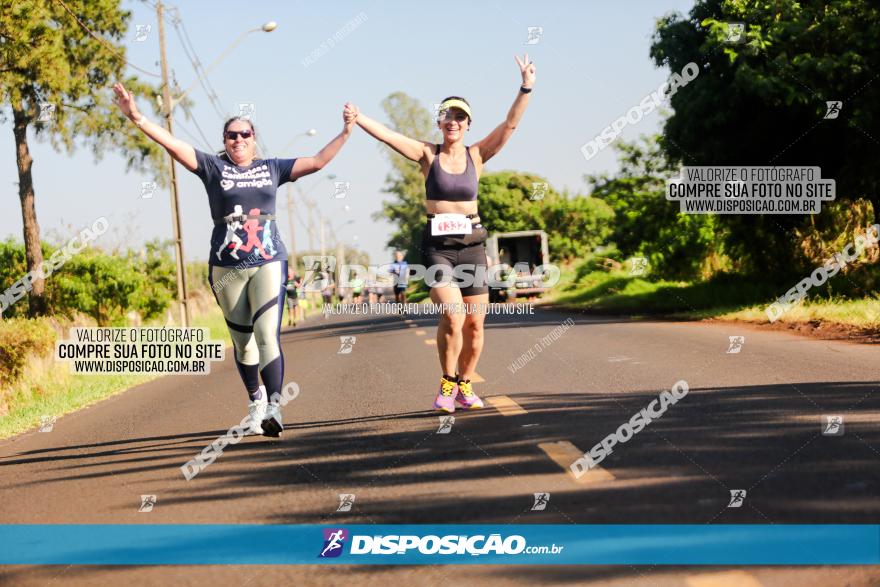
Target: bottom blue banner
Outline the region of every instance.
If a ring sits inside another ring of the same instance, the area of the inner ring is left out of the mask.
[[[880,565],[880,525],[449,525],[0,525],[0,564],[77,564],[87,565],[215,564],[480,564],[699,565]],[[274,544],[276,549],[253,548],[253,544]]]

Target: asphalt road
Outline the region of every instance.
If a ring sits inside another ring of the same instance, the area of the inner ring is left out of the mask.
[[[297,381],[302,393],[284,410],[286,428],[280,440],[252,436],[233,446],[191,481],[185,480],[179,467],[244,417],[248,401],[230,357],[206,376],[167,376],[59,419],[50,433],[30,432],[0,443],[0,523],[240,524],[501,523],[593,524],[614,523],[880,523],[880,394],[878,390],[880,347],[819,340],[732,324],[635,321],[536,309],[534,315],[490,316],[475,392],[493,403],[479,412],[457,413],[448,433],[438,435],[439,417],[430,410],[439,380],[433,316],[318,317],[283,333],[287,381]],[[734,585],[880,585],[880,571],[866,567],[770,568],[590,567],[312,567],[250,566],[132,567],[0,567],[0,583],[20,585],[71,584],[187,585],[338,584],[449,584]],[[688,382],[689,393],[585,476],[576,480],[566,469],[573,456],[588,450],[680,379]],[[843,415],[843,435],[822,434],[828,415]],[[553,341],[543,338],[570,318],[575,324]],[[532,511],[537,492],[550,493],[546,510]],[[731,490],[747,490],[741,507],[729,507]],[[355,494],[350,512],[339,512],[340,494]],[[139,512],[142,494],[157,496],[151,512]],[[340,354],[340,336],[356,336],[350,353]],[[739,351],[731,354],[729,336],[746,336]],[[511,366],[531,348],[541,348],[514,370]]]

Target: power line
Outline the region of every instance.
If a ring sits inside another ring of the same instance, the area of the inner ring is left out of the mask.
[[[198,123],[197,119],[194,115],[191,110],[185,102],[181,102],[180,105],[184,111],[187,116],[188,120],[192,120],[199,134],[210,152],[211,149],[211,142],[207,138],[205,134]]]
[[[199,124],[185,100],[179,102],[179,104],[186,114],[188,120],[192,120],[195,125],[198,132],[202,138],[204,144],[208,146],[208,150],[210,150],[210,142],[206,137]],[[179,87],[174,70],[172,70],[171,77],[172,78],[171,87],[175,92],[179,92]]]
[[[183,131],[194,143],[199,142],[199,139],[192,133],[179,121],[177,121],[176,125],[178,129]],[[215,152],[210,148],[210,145],[207,145],[206,152],[211,153]]]
[[[88,28],[77,15],[73,13],[69,7],[61,0],[53,0],[62,6],[65,11],[69,13],[86,32],[112,53],[112,54],[132,68],[145,74],[156,77],[161,77],[160,75],[146,70],[135,65],[126,60],[125,57],[103,39]]]
[[[185,111],[189,117],[193,122],[199,134],[204,142],[206,146],[209,150],[213,151],[210,140],[206,138],[205,134],[199,125],[197,120],[188,107],[184,107]]]
[[[172,7],[175,16],[172,21],[173,26],[187,57],[190,61],[196,74],[199,83],[208,97],[222,123],[225,117],[219,98],[210,81],[199,57],[194,45],[189,36],[184,22],[177,7]]]
[[[199,83],[205,91],[221,122],[225,122],[227,116],[224,112],[219,96],[213,86],[192,42],[185,24],[177,7],[172,7],[175,16],[172,22],[182,46],[196,73]],[[255,139],[263,158],[269,157],[270,153],[268,147],[262,139],[261,135],[257,135]]]

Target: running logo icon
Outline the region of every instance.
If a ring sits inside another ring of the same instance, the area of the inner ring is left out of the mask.
[[[340,502],[336,512],[347,512],[351,510],[355,499],[355,494],[339,494],[339,498]]]
[[[136,42],[142,42],[146,40],[148,36],[151,31],[151,24],[136,24],[136,32],[134,40]]]
[[[744,41],[743,36],[745,24],[741,22],[731,22],[727,24],[727,28],[726,43],[735,44]]]
[[[436,433],[437,434],[449,434],[451,431],[455,420],[455,416],[439,416],[440,425]]]
[[[247,120],[251,120],[255,115],[256,108],[254,103],[238,103],[238,110],[239,112],[238,117]]]
[[[727,507],[730,508],[737,508],[741,507],[744,502],[747,492],[746,490],[730,490],[730,501]]]
[[[636,276],[644,274],[648,266],[648,262],[646,258],[642,257],[633,257],[631,260],[631,266],[630,275]]]
[[[726,354],[739,354],[745,341],[745,336],[729,336],[729,347]]]
[[[51,103],[46,102],[42,102],[38,104],[40,110],[37,121],[40,122],[48,122],[54,117],[55,109],[55,105]]]
[[[530,26],[526,28],[528,37],[524,44],[529,45],[534,45],[539,43],[543,35],[543,27],[539,26]]]
[[[323,529],[324,538],[322,550],[319,554],[318,558],[333,558],[338,557],[342,554],[345,540],[348,538],[348,531],[344,529],[339,528],[335,529]]]
[[[56,420],[56,416],[43,415],[40,419],[40,423],[39,432],[52,432]]]
[[[324,280],[335,271],[336,263],[336,257],[332,255],[318,256],[320,255],[304,255],[302,258],[305,271],[303,282],[304,291],[316,291],[320,292],[324,287]]]
[[[342,199],[346,197],[348,192],[351,187],[351,182],[345,181],[334,181],[334,193],[332,194],[332,198],[337,199]]]
[[[138,510],[141,513],[148,513],[152,511],[154,506],[156,503],[156,495],[141,495],[141,504]]]
[[[842,436],[844,433],[844,421],[843,416],[837,415],[826,415],[825,418],[822,429],[822,435],[829,436]]]
[[[337,354],[351,354],[354,345],[356,341],[356,336],[340,336],[340,342],[341,346]]]
[[[549,502],[550,493],[534,493],[534,503],[532,507],[531,506],[531,511],[541,511],[545,510],[547,505]]]
[[[157,183],[154,181],[145,181],[141,183],[141,190],[140,197],[143,199],[148,199],[152,198],[157,188]]]
[[[842,108],[842,101],[826,101],[826,114],[824,115],[824,119],[837,119]]]
[[[532,182],[532,191],[529,199],[532,201],[542,200],[545,196],[548,189],[548,183],[544,182]]]

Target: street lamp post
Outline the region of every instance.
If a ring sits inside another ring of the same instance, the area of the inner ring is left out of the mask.
[[[248,30],[241,33],[237,39],[232,43],[205,69],[203,74],[198,78],[181,94],[175,98],[172,107],[181,101],[198,85],[199,81],[208,75],[235,47],[248,35],[254,32],[271,32],[277,28],[277,23],[273,21],[269,21],[260,27]],[[157,3],[161,6],[161,1]]]
[[[166,130],[173,135],[173,109],[198,83],[205,76],[249,33],[259,31],[270,32],[276,28],[277,24],[273,21],[268,22],[261,27],[244,32],[225,50],[185,92],[174,99],[171,95],[168,74],[167,54],[166,50],[164,28],[164,6],[160,0],[156,3],[160,51],[160,59],[162,83],[162,107]],[[179,191],[174,158],[169,155],[170,163],[171,199],[173,232],[176,260],[177,294],[180,311],[181,326],[188,327],[190,323],[190,311],[185,266],[185,261],[182,232],[180,220]]]

